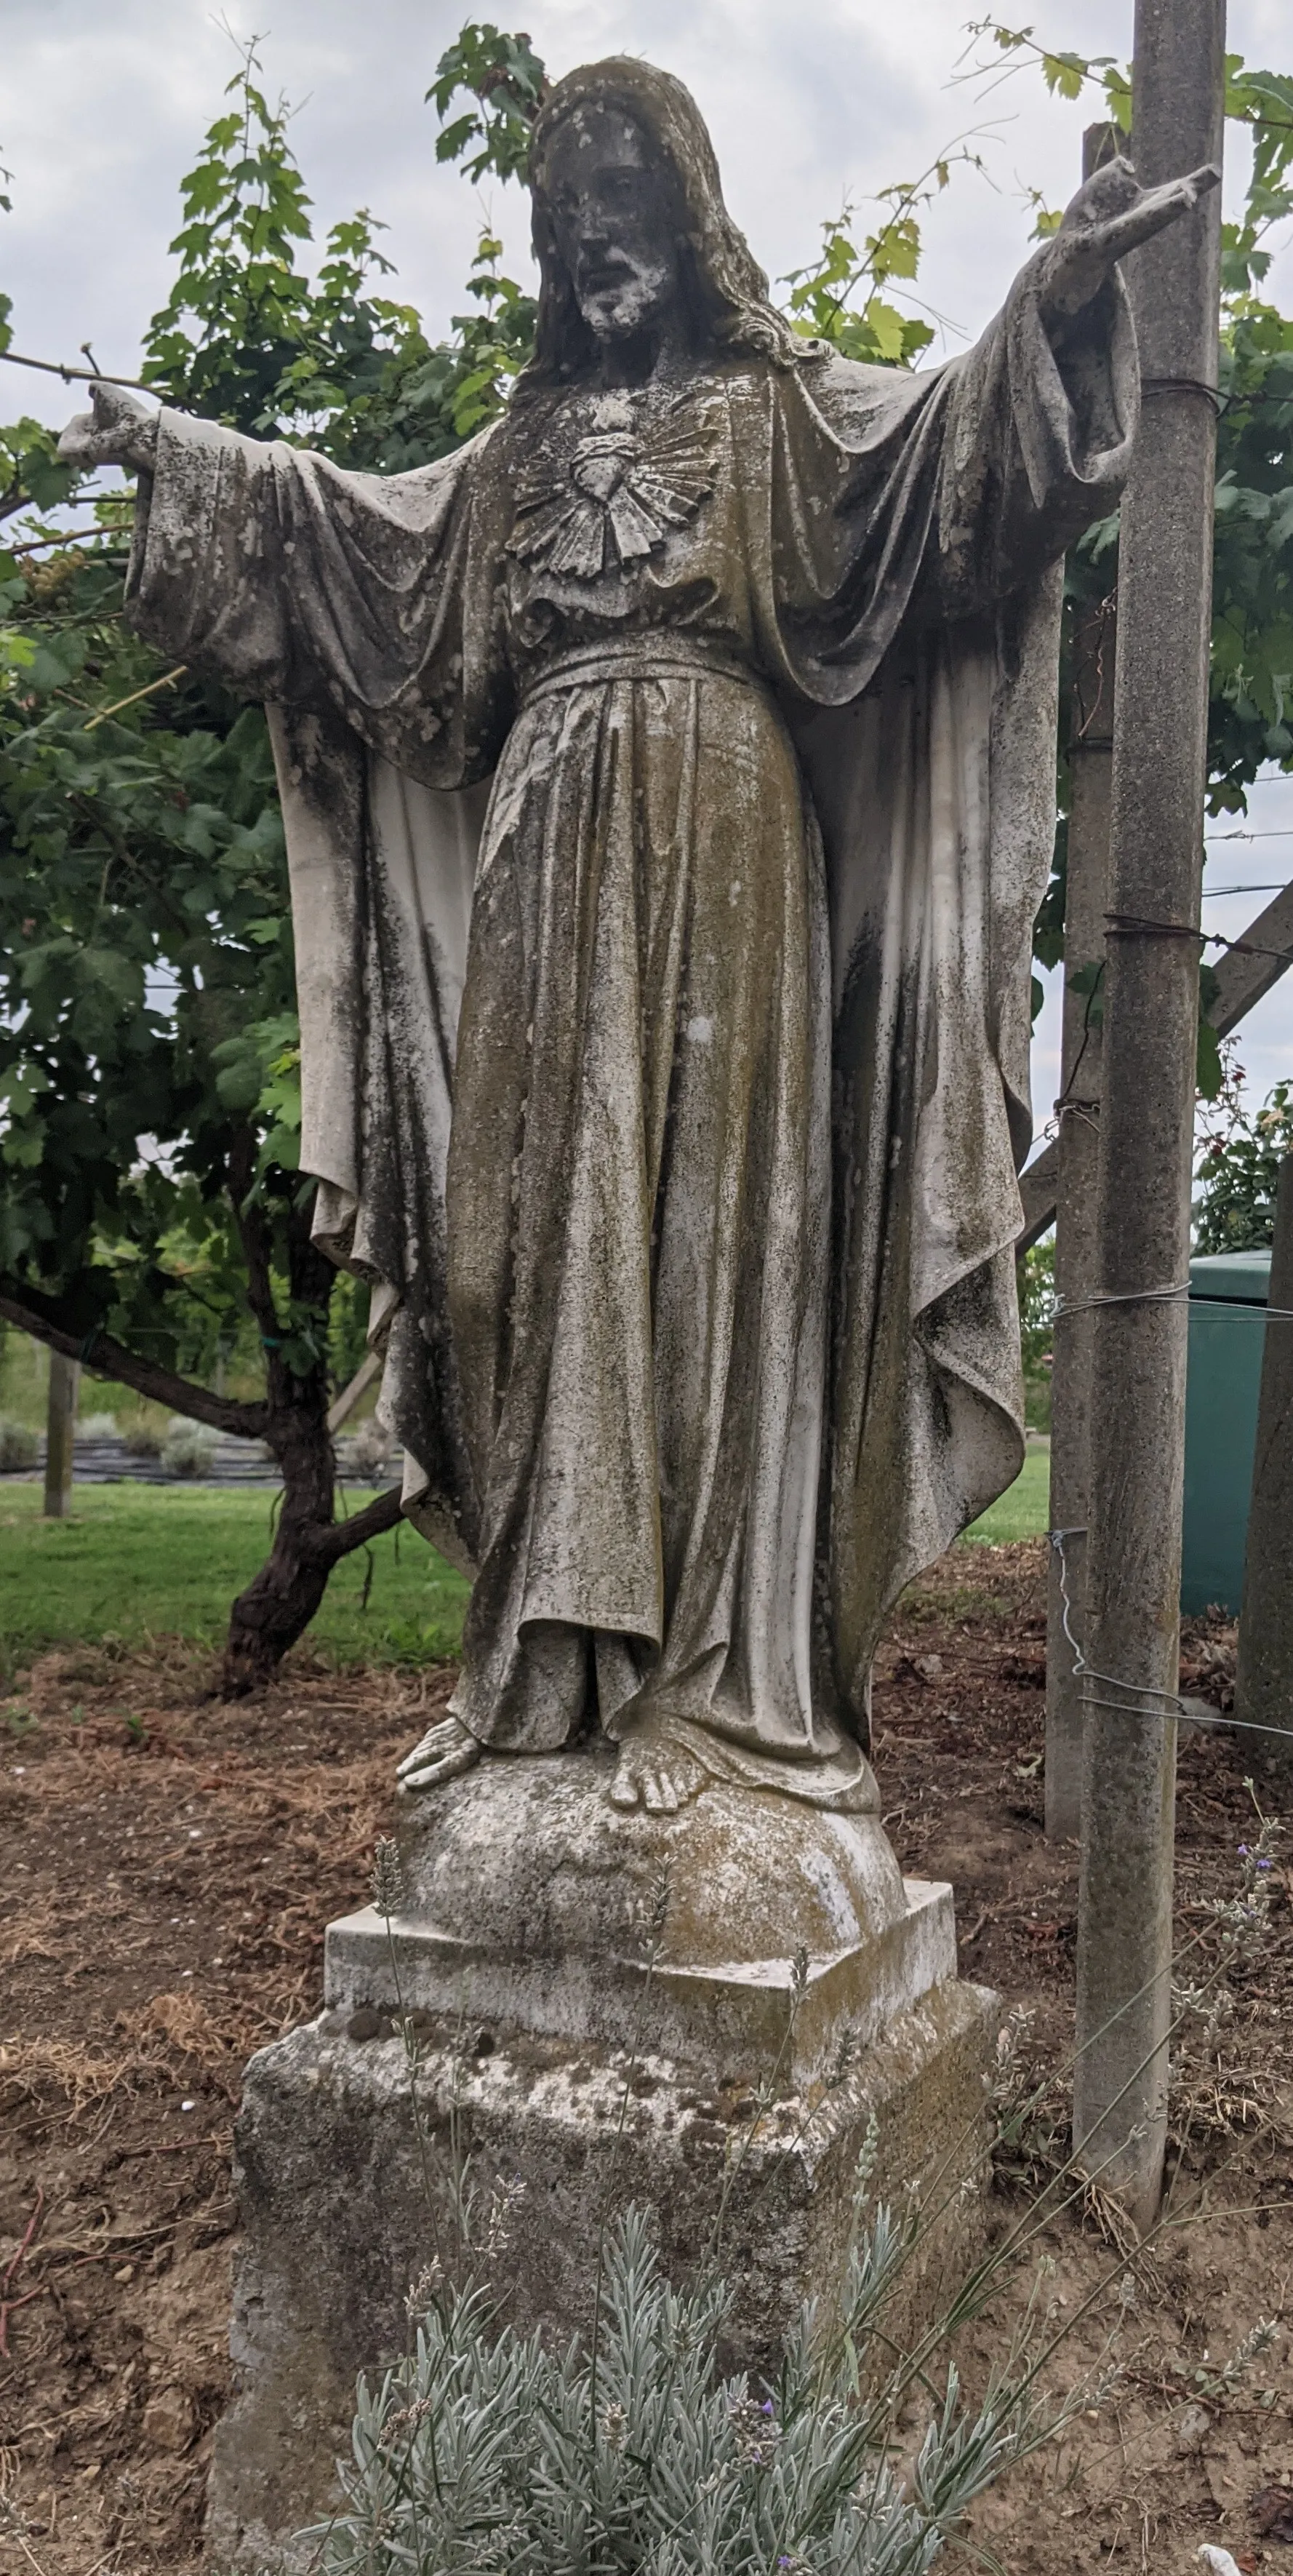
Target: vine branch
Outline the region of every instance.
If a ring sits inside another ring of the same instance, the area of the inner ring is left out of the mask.
[[[270,1427],[267,1402],[223,1398],[131,1350],[104,1331],[80,1332],[70,1327],[57,1302],[8,1280],[0,1283],[0,1319],[13,1324],[64,1357],[79,1361],[93,1372],[131,1387],[134,1392],[226,1434],[264,1440]]]
[[[59,362],[49,362],[23,355],[11,350],[2,350],[0,354],[0,361],[59,376],[66,382],[81,381],[89,383],[100,382],[149,393],[156,399],[157,388],[139,379],[129,379],[97,369],[75,367]]]
[[[402,1515],[400,1487],[392,1487],[377,1496],[354,1517],[302,1534],[302,1551],[316,1564],[332,1568],[344,1557],[398,1525]]]

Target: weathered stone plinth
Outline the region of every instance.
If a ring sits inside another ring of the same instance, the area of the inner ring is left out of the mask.
[[[329,1928],[325,2012],[251,2061],[236,2135],[243,2228],[232,2340],[238,2394],[216,2437],[208,2539],[217,2566],[304,2568],[291,2536],[336,2498],[334,2459],[347,2449],[355,2374],[404,2347],[406,2291],[437,2245],[453,2245],[450,2185],[455,2140],[483,2208],[496,2184],[524,2185],[508,2246],[489,2269],[502,2310],[515,2324],[565,2337],[588,2328],[598,2227],[631,2199],[655,2206],[666,2267],[682,2279],[711,2257],[726,2176],[721,2262],[733,2290],[732,2360],[769,2369],[801,2300],[835,2282],[848,2237],[856,2159],[874,2111],[880,2140],[873,2194],[898,2199],[914,2181],[942,2211],[903,2284],[888,2330],[902,2333],[933,2314],[981,2239],[986,2074],[995,2030],[995,1999],[956,1980],[949,1891],[903,1880],[876,1819],[837,1817],[762,1791],[711,1788],[680,1817],[623,1816],[606,1802],[601,1760],[587,1755],[488,1764],[413,1815],[405,1829],[406,1911],[392,1923],[395,1969],[383,1924],[365,1912]],[[413,2118],[408,2059],[399,2037],[352,2038],[357,2007],[394,2004],[396,1971],[403,2008],[419,2013],[422,2152]],[[664,1863],[671,1871],[662,1958],[646,1983],[638,1914]],[[861,2052],[845,2083],[821,2081],[845,2027],[858,2030]],[[792,2013],[790,1949],[808,1950],[807,1988]],[[759,2117],[752,2088],[771,2077],[775,2106]]]
[[[407,1823],[403,1840],[405,1905],[390,1925],[368,1908],[328,1927],[324,1992],[329,2005],[370,2003],[472,2018],[499,2030],[613,2049],[650,2046],[711,2083],[723,2067],[804,2083],[823,2073],[845,2026],[865,2046],[915,1999],[957,1973],[951,1887],[903,1879],[879,1817],[832,1814],[793,1798],[715,1783],[679,1815],[619,1811],[607,1796],[614,1752],[491,1762],[451,1784]],[[661,1947],[644,2016],[644,1924],[663,1877],[668,1883]],[[792,2012],[792,1964],[797,1950],[807,1954],[807,1988]]]

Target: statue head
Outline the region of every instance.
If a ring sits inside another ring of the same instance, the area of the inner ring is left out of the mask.
[[[647,332],[668,314],[683,315],[695,349],[764,355],[785,367],[813,353],[769,302],[767,281],[726,209],[711,139],[690,92],[672,76],[631,58],[613,58],[574,71],[552,89],[535,124],[530,157],[534,247],[541,274],[536,350],[525,379],[530,385],[569,382],[589,369],[600,347]]]

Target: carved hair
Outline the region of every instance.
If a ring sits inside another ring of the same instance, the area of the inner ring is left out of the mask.
[[[817,346],[798,335],[769,301],[768,282],[724,204],[718,167],[708,130],[688,89],[672,75],[631,57],[614,57],[575,70],[553,87],[535,123],[530,156],[534,249],[541,273],[535,354],[519,381],[518,390],[566,382],[586,371],[594,354],[594,338],[578,307],[571,276],[557,249],[548,193],[547,158],[556,130],[583,106],[617,109],[639,127],[670,174],[677,191],[685,276],[697,317],[715,347],[724,352],[762,355],[784,368],[820,355]]]

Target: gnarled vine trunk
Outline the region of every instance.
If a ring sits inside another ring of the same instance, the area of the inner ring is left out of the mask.
[[[335,1270],[310,1237],[310,1207],[292,1210],[287,1226],[288,1286],[293,1332],[285,1334],[272,1291],[270,1225],[260,1205],[239,1193],[234,1174],[235,1202],[247,1269],[249,1306],[259,1327],[266,1360],[267,1418],[264,1435],[283,1476],[283,1494],[269,1556],[232,1608],[224,1658],[223,1695],[238,1697],[264,1684],[319,1610],[334,1564],[399,1519],[399,1493],[382,1494],[352,1521],[335,1521],[336,1460],[328,1421],[329,1391],[326,1366],[326,1320]],[[303,1333],[298,1319],[313,1318],[314,1363],[301,1369]],[[284,1354],[290,1343],[296,1366]]]
[[[232,1607],[221,1682],[226,1697],[240,1696],[263,1685],[320,1608],[332,1570],[343,1558],[399,1523],[399,1490],[380,1493],[358,1514],[339,1522],[335,1515],[335,1455],[328,1423],[329,1393],[325,1360],[328,1304],[336,1272],[309,1238],[309,1206],[291,1211],[286,1225],[290,1314],[285,1325],[276,1308],[271,1267],[273,1232],[270,1213],[251,1197],[256,1141],[248,1130],[231,1159],[228,1180],[247,1264],[249,1304],[260,1330],[266,1361],[266,1397],[252,1401],[216,1395],[96,1328],[75,1299],[49,1296],[15,1277],[0,1274],[0,1321],[11,1322],[60,1354],[218,1432],[266,1442],[282,1472],[283,1492],[270,1554]],[[316,1356],[301,1369],[312,1338]]]

